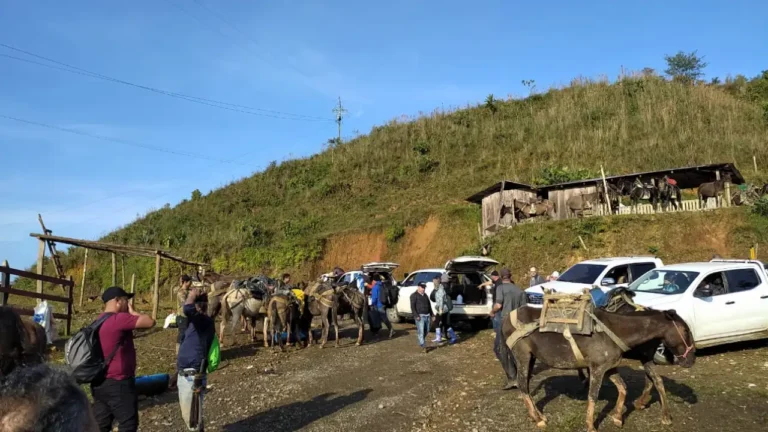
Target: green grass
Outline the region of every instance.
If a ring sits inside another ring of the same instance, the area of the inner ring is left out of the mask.
[[[270,164],[266,171],[241,179],[201,197],[197,191],[177,206],[154,210],[104,237],[104,241],[167,248],[183,256],[212,263],[216,271],[242,274],[296,269],[321,259],[326,240],[336,233],[358,230],[384,231],[390,243],[396,244],[407,228],[425,220],[432,214],[447,215],[445,220],[474,228],[479,220],[479,212],[462,203],[467,196],[503,178],[525,182],[549,181],[598,173],[601,165],[611,174],[716,162],[734,162],[750,179],[767,178],[768,154],[764,151],[768,129],[761,99],[742,89],[752,84],[729,81],[723,86],[685,85],[651,77],[626,79],[617,83],[576,80],[569,86],[519,100],[493,100],[494,110],[481,106],[396,119],[372,129],[369,134],[336,145],[330,150],[302,159]],[[571,235],[565,242],[541,226],[519,231],[537,246],[579,248],[578,238]],[[104,286],[110,283],[109,255],[93,253],[89,257],[88,286]],[[126,278],[136,272],[138,290],[145,291],[152,285],[154,263],[148,259],[126,259]],[[588,243],[598,248],[603,238],[600,222],[586,221],[572,226]],[[66,268],[77,277],[84,251],[74,249],[63,259]],[[162,266],[163,281],[176,279],[183,269],[173,264]],[[645,254],[651,245],[663,252],[665,246],[654,240],[643,244]],[[752,155],[757,157],[759,173],[752,170]]]

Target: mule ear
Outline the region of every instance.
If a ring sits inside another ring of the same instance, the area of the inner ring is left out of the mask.
[[[663,312],[666,318],[670,320],[674,320],[677,316],[677,314],[675,310],[673,309],[671,309]]]

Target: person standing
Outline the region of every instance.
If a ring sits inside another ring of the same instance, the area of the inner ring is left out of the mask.
[[[120,287],[114,286],[105,290],[101,297],[105,305],[104,311],[99,317],[110,314],[99,329],[99,339],[103,353],[116,352],[106,368],[106,374],[103,380],[91,383],[94,415],[101,432],[111,432],[113,421],[117,421],[119,432],[130,432],[137,431],[139,422],[138,409],[138,396],[135,385],[136,353],[133,337],[133,330],[152,328],[156,322],[149,316],[136,312],[129,300],[135,295],[127,293]]]
[[[429,332],[430,323],[433,313],[429,298],[425,292],[426,286],[426,282],[420,282],[417,287],[417,290],[410,296],[411,310],[417,326],[417,334],[419,346],[423,349],[426,354],[427,351],[426,342],[426,338]]]
[[[531,267],[530,270],[530,274],[529,287],[532,287],[546,282],[542,276],[540,276],[536,267]]]
[[[506,390],[517,388],[516,377],[516,368],[514,361],[505,356],[500,356],[500,344],[504,342],[502,332],[502,320],[507,319],[512,311],[527,304],[527,298],[524,292],[516,285],[512,282],[511,273],[507,268],[501,270],[500,275],[502,282],[497,289],[497,298],[492,310],[492,318],[500,314],[499,321],[496,331],[496,337],[494,343],[494,351],[501,362],[505,364],[511,362],[510,368],[504,367],[505,371],[509,370],[513,372],[511,375],[507,375],[507,383],[503,389]]]
[[[177,383],[180,407],[185,424],[190,431],[203,431],[203,397],[206,386],[206,373],[208,353],[213,342],[215,331],[213,319],[206,314],[208,298],[206,293],[201,294],[197,288],[190,289],[190,291],[183,308],[183,313],[188,319],[190,324],[187,330],[177,358]],[[199,395],[199,408],[197,418],[191,418],[191,410],[196,391]]]
[[[374,281],[371,291],[372,304],[378,315],[378,320],[389,329],[389,336],[390,340],[394,334],[394,330],[391,323],[388,318],[384,301],[386,294],[384,290],[388,289],[384,285],[380,277]]]
[[[178,357],[180,346],[183,342],[188,325],[188,320],[183,313],[183,308],[190,291],[192,280],[190,276],[185,274],[180,277],[180,285],[177,291],[177,302],[178,300],[176,315],[176,323],[178,331],[176,347],[176,353]]]
[[[445,334],[448,338],[451,345],[456,342],[456,335],[451,326],[450,317],[450,313],[453,308],[452,300],[446,289],[446,284],[441,282],[448,280],[447,274],[445,274],[439,279],[436,277],[433,281],[436,291],[435,297],[436,311],[435,330],[436,336],[433,342],[442,343],[442,335]]]

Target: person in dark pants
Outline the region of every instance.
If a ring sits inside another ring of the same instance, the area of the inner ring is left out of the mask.
[[[500,314],[499,321],[496,331],[496,335],[494,343],[494,351],[499,357],[500,344],[504,342],[502,332],[502,320],[509,318],[509,314],[514,310],[527,304],[527,298],[524,292],[511,281],[511,272],[505,268],[500,271],[502,282],[498,287],[496,294],[496,301],[491,312],[492,318]],[[503,389],[506,390],[512,389],[517,387],[516,378],[516,367],[513,361],[506,356],[501,356],[500,360],[504,366],[511,362],[512,364],[504,368],[505,371],[512,371],[507,376],[507,382]]]
[[[386,326],[389,330],[389,339],[393,337],[395,332],[386,312],[386,306],[382,300],[385,293],[382,291],[386,289],[383,282],[380,278],[374,281],[371,292],[372,307],[376,312],[378,314],[379,322]]]
[[[176,314],[176,323],[178,330],[176,349],[176,354],[178,355],[180,347],[183,342],[188,325],[188,318],[184,315],[183,310],[184,305],[189,294],[190,288],[193,281],[189,275],[183,274],[180,279],[180,285],[177,291],[177,296],[178,304]]]
[[[214,321],[206,314],[208,298],[205,293],[201,294],[197,288],[192,288],[183,308],[183,313],[189,320],[190,324],[188,328],[177,358],[177,385],[182,417],[189,431],[203,431],[203,396],[205,392],[206,380],[205,362],[215,335]],[[201,388],[198,418],[191,419],[192,404],[195,396],[195,378],[199,380]],[[191,420],[195,420],[195,426],[190,426]]]
[[[110,353],[117,347],[116,353],[106,369],[106,374],[103,380],[91,384],[94,415],[100,431],[105,432],[112,431],[113,422],[117,420],[119,432],[132,432],[138,430],[138,397],[135,386],[136,354],[133,338],[133,330],[152,328],[156,322],[149,316],[135,312],[129,300],[134,296],[125,292],[122,288],[114,286],[104,291],[102,299],[106,307],[100,317],[108,313],[112,315],[104,321],[99,330],[99,339],[103,352]]]

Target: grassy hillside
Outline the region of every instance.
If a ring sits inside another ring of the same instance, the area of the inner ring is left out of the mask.
[[[337,242],[342,233],[375,232],[378,239],[370,244],[385,255],[399,257],[420,246],[405,239],[414,227],[423,227],[431,216],[456,229],[440,234],[456,238],[451,250],[458,252],[475,248],[479,209],[462,201],[469,195],[503,178],[529,182],[546,182],[564,167],[572,168],[566,175],[598,173],[601,163],[609,174],[714,162],[735,162],[751,180],[768,177],[768,171],[753,172],[753,154],[762,170],[767,168],[766,139],[768,133],[767,110],[747,92],[730,80],[725,86],[685,85],[650,77],[627,79],[615,84],[579,80],[566,87],[520,100],[492,100],[483,105],[450,112],[437,111],[414,118],[399,118],[311,157],[271,165],[264,171],[202,196],[198,193],[175,207],[159,209],[108,235],[105,241],[165,247],[185,256],[211,262],[217,271],[242,274],[270,270],[299,269],[306,273],[326,270],[329,249],[358,248],[352,235],[346,243]],[[109,282],[109,258],[95,253],[95,265],[89,264],[89,284],[102,287]],[[152,260],[127,260],[127,274],[136,272],[140,288],[150,287]],[[541,238],[533,236],[525,244],[526,254],[544,254],[549,229],[542,226]],[[68,268],[77,269],[82,261],[82,251],[73,250],[65,261]],[[167,265],[163,275],[179,274],[179,266]],[[538,228],[525,228],[510,233],[511,239]],[[685,216],[680,223],[694,222]]]

